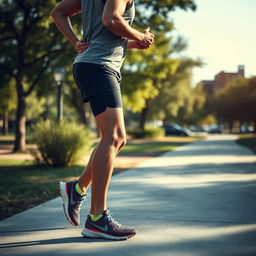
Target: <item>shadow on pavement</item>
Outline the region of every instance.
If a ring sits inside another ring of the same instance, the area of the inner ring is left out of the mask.
[[[9,231],[5,230],[4,231],[0,231],[0,235],[2,234],[15,233],[19,233],[34,232],[48,231],[59,230],[65,230],[68,228],[46,228],[44,229],[34,229],[18,230],[13,230]]]
[[[35,240],[31,241],[17,242],[0,244],[0,248],[8,248],[23,247],[39,245],[62,244],[64,244],[71,243],[69,244],[76,243],[90,243],[109,242],[118,242],[113,240],[99,239],[95,239],[80,237],[66,237],[64,238],[49,239],[43,240]]]

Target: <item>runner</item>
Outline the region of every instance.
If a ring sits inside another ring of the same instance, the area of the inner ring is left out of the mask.
[[[148,28],[141,32],[131,27],[135,13],[135,6],[134,0],[64,0],[52,10],[51,14],[59,30],[70,42],[78,52],[73,65],[73,75],[79,89],[84,102],[89,102],[92,112],[95,117],[97,126],[100,132],[100,141],[92,153],[86,167],[79,180],[68,182],[60,182],[60,192],[63,200],[64,212],[70,223],[75,226],[80,224],[80,209],[88,188],[91,184],[91,208],[89,213],[82,233],[85,237],[104,238],[108,239],[121,240],[129,238],[136,234],[136,230],[124,227],[114,220],[107,207],[107,193],[113,169],[113,163],[114,159],[126,143],[126,134],[124,122],[120,85],[121,77],[120,69],[126,54],[126,49],[148,49],[154,42],[154,35],[150,33]],[[69,17],[77,14],[81,13],[83,25],[83,40],[80,41],[75,34],[69,19]]]

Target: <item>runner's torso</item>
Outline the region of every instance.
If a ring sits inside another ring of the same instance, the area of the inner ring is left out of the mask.
[[[74,63],[81,62],[86,62],[99,64],[103,64],[119,72],[126,54],[127,43],[127,39],[117,36],[111,32],[103,25],[102,20],[102,16],[105,3],[105,0],[81,0],[82,17],[83,27],[83,41],[88,42],[89,46],[87,50],[77,55],[75,59]],[[127,6],[123,16],[126,21],[131,25],[134,18],[135,13],[134,0]]]

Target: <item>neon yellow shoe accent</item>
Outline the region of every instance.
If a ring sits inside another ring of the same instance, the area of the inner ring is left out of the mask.
[[[89,214],[89,216],[90,216],[92,221],[96,221],[100,219],[103,215],[104,214],[96,215]]]
[[[85,195],[85,192],[82,190],[81,189],[78,183],[78,181],[75,186],[75,189],[78,194],[82,196]]]

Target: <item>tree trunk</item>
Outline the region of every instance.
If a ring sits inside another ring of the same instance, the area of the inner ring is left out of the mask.
[[[8,133],[8,112],[7,111],[3,111],[3,120],[2,133],[3,135],[7,135]]]
[[[139,128],[143,130],[145,129],[145,127],[146,119],[149,108],[149,101],[147,98],[145,105],[145,106],[142,110],[141,114],[140,115]]]
[[[18,92],[18,101],[16,113],[15,132],[15,142],[13,152],[16,152],[21,151],[19,152],[25,151],[26,147],[26,118],[25,114],[26,104],[26,99],[24,95],[22,93]]]

